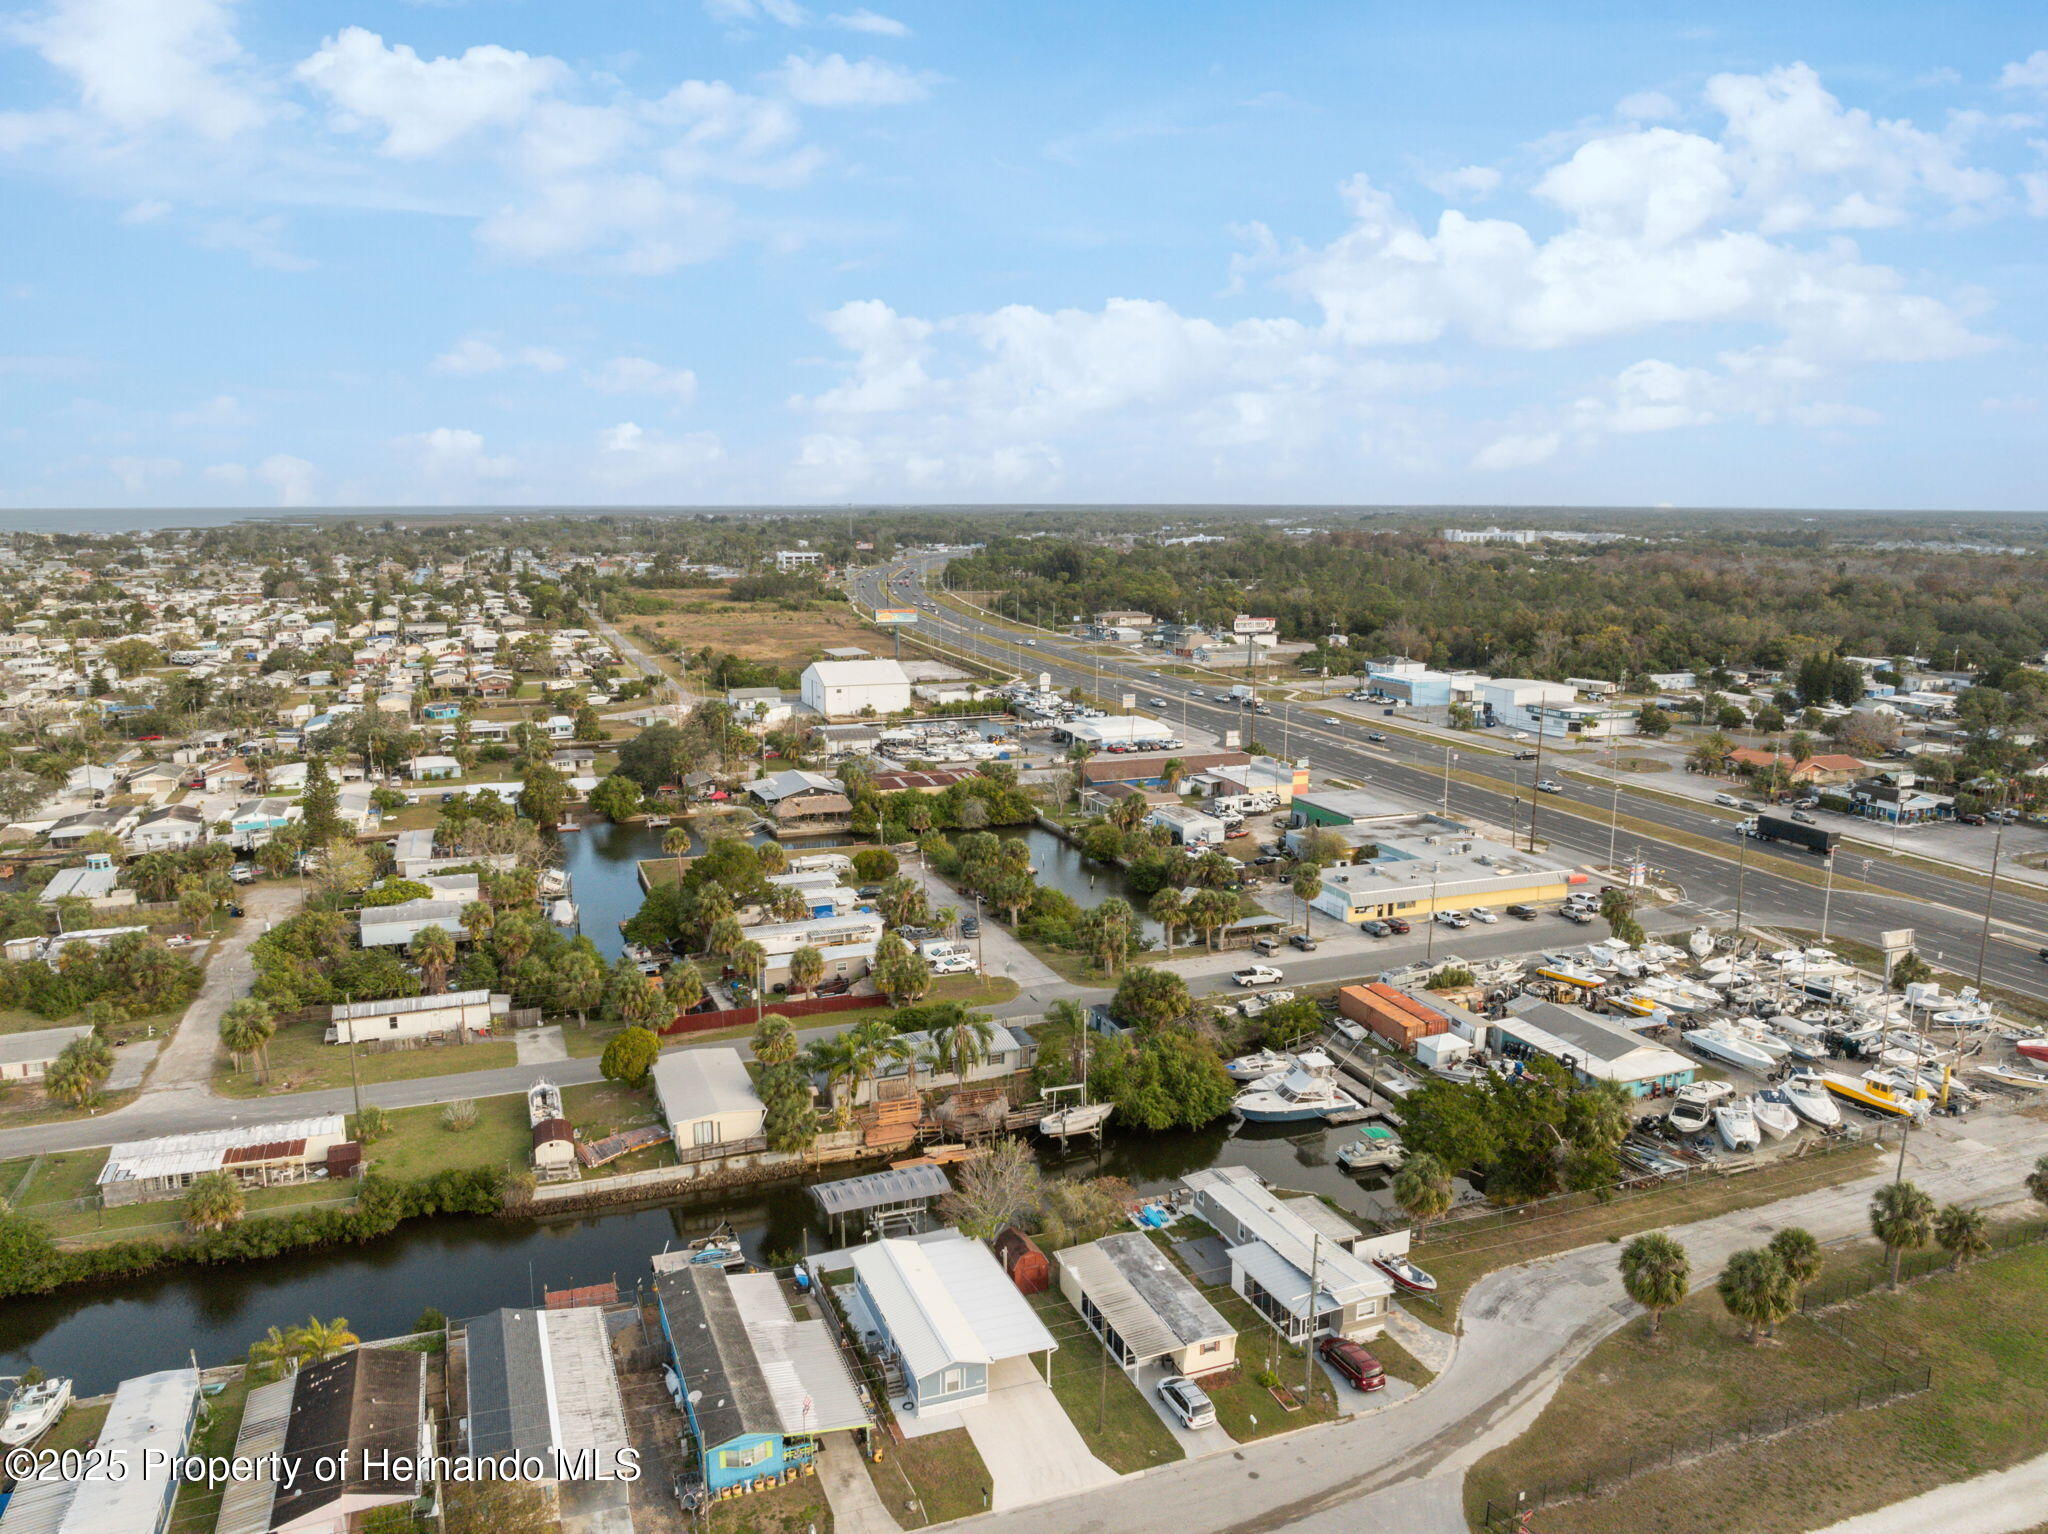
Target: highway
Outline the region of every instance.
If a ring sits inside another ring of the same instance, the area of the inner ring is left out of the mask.
[[[921,555],[850,575],[849,597],[868,609],[919,604],[918,626],[927,636],[1009,674],[1048,673],[1056,687],[1163,698],[1168,706],[1150,712],[1221,738],[1225,730],[1256,731],[1264,745],[1308,757],[1319,772],[1371,785],[1429,808],[1446,803],[1443,748],[1394,732],[1382,743],[1367,742],[1369,723],[1339,724],[1303,704],[1274,701],[1258,716],[1213,695],[1231,679],[1198,682],[1159,672],[1162,667],[1082,654],[1077,644],[1043,630],[1030,631],[1036,645],[1024,648],[1016,631],[941,606],[924,588],[927,576],[945,557]],[[1692,807],[1623,791],[1622,812],[1627,818],[1728,845],[1724,856],[1622,827],[1614,846],[1623,860],[1637,855],[1685,893],[1684,909],[1727,925],[1740,902],[1744,923],[1819,929],[1824,892],[1783,870],[1819,871],[1819,859],[1766,851],[1741,843],[1729,821]],[[1921,954],[1964,976],[1975,976],[1986,894],[1982,885],[1846,850],[1835,855],[1837,886],[1828,904],[1829,932],[1871,942],[1884,930],[1913,927]],[[1538,833],[1553,855],[1594,866],[1608,864],[1610,792],[1596,785],[1568,781],[1562,794],[1535,795],[1529,790],[1534,765],[1478,750],[1462,752],[1458,769],[1519,783],[1519,795],[1449,779],[1450,814],[1526,831],[1531,799],[1538,799]],[[1983,980],[2033,998],[2048,998],[2048,968],[2035,955],[2048,941],[2048,907],[2001,890],[1994,902]],[[1560,811],[1557,800],[1576,803],[1596,820]],[[1894,892],[1883,896],[1852,887],[1863,882]]]

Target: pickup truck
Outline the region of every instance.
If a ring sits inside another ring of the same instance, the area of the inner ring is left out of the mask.
[[[1283,972],[1274,966],[1255,965],[1234,973],[1232,979],[1240,987],[1248,987],[1276,983],[1283,979]]]

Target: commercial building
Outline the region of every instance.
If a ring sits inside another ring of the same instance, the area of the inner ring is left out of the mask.
[[[655,1095],[680,1157],[743,1153],[765,1149],[763,1134],[765,1110],[738,1051],[729,1047],[708,1047],[666,1051],[657,1059],[650,1076]]]
[[[1694,1062],[1621,1026],[1578,1009],[1532,998],[1522,998],[1510,1003],[1505,1016],[1491,1023],[1492,1047],[1511,1060],[1541,1056],[1559,1062],[1583,1082],[1602,1080],[1618,1083],[1635,1096],[1648,1095],[1653,1089],[1670,1090],[1694,1080]]]
[[[1382,829],[1413,828],[1431,819],[1412,804],[1369,789],[1320,787],[1296,793],[1290,806],[1294,827],[1357,828],[1368,833]]]
[[[713,1495],[773,1482],[816,1458],[822,1434],[867,1428],[869,1417],[826,1321],[794,1319],[774,1273],[736,1274],[688,1261],[688,1253],[655,1256],[655,1291],[663,1335],[683,1388],[684,1412],[705,1485]]]
[[[1157,746],[1175,737],[1173,729],[1162,721],[1140,716],[1113,715],[1097,719],[1076,719],[1062,725],[1059,731],[1074,741],[1103,749],[1114,747],[1141,748]]]
[[[1370,859],[1325,869],[1322,890],[1310,904],[1317,912],[1352,924],[1394,916],[1409,918],[1477,905],[1492,907],[1562,898],[1571,886],[1585,882],[1586,876],[1542,855],[1522,852],[1501,843],[1469,835],[1393,833],[1377,837]]]
[[[1576,691],[1570,684],[1523,678],[1491,678],[1479,680],[1474,690],[1474,700],[1485,707],[1490,707],[1496,716],[1514,721],[1533,720],[1542,707],[1567,705],[1576,701]]]
[[[879,716],[907,711],[911,705],[911,678],[895,660],[815,661],[800,676],[800,697],[804,706],[827,719],[847,719],[870,713]]]
[[[1145,824],[1163,829],[1181,846],[1192,848],[1219,846],[1224,841],[1226,829],[1223,820],[1198,810],[1176,803],[1157,806],[1148,813]]]
[[[1148,1235],[1126,1231],[1058,1253],[1059,1288],[1126,1373],[1136,1374],[1149,1365],[1162,1366],[1165,1372],[1195,1377],[1233,1367],[1236,1361],[1237,1331]]]
[[[917,1239],[889,1238],[856,1249],[850,1254],[855,1275],[850,1307],[855,1327],[890,1379],[890,1394],[918,1415],[937,1408],[958,1409],[986,1402],[994,1365],[1044,1352],[1048,1371],[1056,1341],[987,1247],[950,1230]]]
[[[1563,704],[1544,704],[1536,713],[1539,731],[1548,736],[1570,736],[1585,739],[1605,739],[1633,736],[1639,733],[1637,710],[1605,704],[1575,702]]]
[[[1115,754],[1090,758],[1080,764],[1080,779],[1085,788],[1117,783],[1146,787],[1164,786],[1164,769],[1169,761],[1179,761],[1183,772],[1191,779],[1199,775],[1246,766],[1252,760],[1245,752],[1187,752],[1135,754]]]
[[[167,1370],[126,1380],[118,1387],[94,1442],[95,1458],[76,1476],[33,1474],[19,1478],[0,1513],[0,1534],[165,1534],[180,1482],[173,1463],[188,1446],[201,1399],[198,1371],[189,1368]]]
[[[491,994],[486,988],[424,996],[363,1001],[332,1006],[326,1038],[329,1043],[375,1042],[442,1037],[466,1038],[470,1034],[489,1031],[492,1021]]]
[[[1228,1165],[1197,1170],[1182,1180],[1194,1199],[1195,1212],[1215,1229],[1227,1245],[1231,1287],[1291,1342],[1305,1342],[1328,1332],[1359,1339],[1375,1336],[1383,1329],[1393,1290],[1391,1281],[1350,1249],[1355,1230],[1335,1237],[1290,1201],[1279,1199],[1256,1173],[1244,1166]],[[1307,1198],[1319,1216],[1328,1212],[1317,1199]]]
[[[776,570],[780,573],[790,573],[798,570],[822,568],[824,561],[823,551],[804,549],[791,550],[778,550],[775,555]]]

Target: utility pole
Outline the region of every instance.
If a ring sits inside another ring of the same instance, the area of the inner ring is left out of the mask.
[[[1304,1346],[1305,1361],[1304,1372],[1303,1399],[1305,1405],[1311,1395],[1316,1355],[1316,1340],[1318,1313],[1320,1237],[1319,1232],[1312,1237],[1312,1258],[1307,1301],[1308,1323]]]
[[[1826,873],[1822,922],[1820,934],[1821,945],[1825,946],[1828,940],[1830,911],[1835,861],[1835,853],[1831,850],[1825,854],[1824,861]]]
[[[1444,761],[1442,811],[1444,818],[1448,820],[1450,813],[1450,778],[1451,764],[1454,758],[1450,748],[1447,744],[1444,749]]]
[[[1545,732],[1546,716],[1540,701],[1538,707],[1538,729],[1536,755],[1533,766],[1530,803],[1531,814],[1529,851],[1533,854],[1537,849],[1538,784],[1542,779],[1542,760]]]
[[[2006,822],[2005,813],[2009,797],[2009,784],[2002,782],[1994,842],[1994,847],[1986,893],[1983,919],[1979,941],[1975,974],[1975,983],[1980,992],[1983,985],[1993,907],[2002,850],[2002,837]]]
[[[349,1058],[355,1114],[358,1122],[358,1133],[360,1133],[360,1120],[363,1109],[357,1055],[355,1021],[352,1017],[349,1021]],[[344,1007],[352,1005],[352,995],[344,993]]]
[[[1745,826],[1738,826],[1738,885],[1735,918],[1736,931],[1735,936],[1739,951],[1741,939],[1746,881],[1746,853],[1750,836]]]

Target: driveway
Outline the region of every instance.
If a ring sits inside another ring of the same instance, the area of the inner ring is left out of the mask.
[[[900,1534],[901,1527],[882,1501],[860,1459],[859,1450],[848,1433],[825,1434],[817,1465],[821,1488],[832,1511],[834,1534]]]
[[[254,977],[249,948],[275,923],[291,915],[301,900],[298,886],[290,883],[273,883],[253,887],[241,895],[245,914],[236,931],[220,943],[207,966],[202,987],[158,1056],[143,1096],[178,1090],[209,1091],[213,1067],[219,1053],[218,1022],[229,1003],[247,994]]]
[[[1032,953],[984,909],[979,938],[961,940],[972,945],[978,943],[985,973],[1013,978],[1022,991],[1065,984],[1060,975]],[[964,915],[973,914],[974,902],[929,869],[921,857],[912,859],[905,871],[910,877],[920,878],[933,909],[950,906]]]
[[[959,1414],[993,1479],[992,1511],[1000,1512],[1114,1483],[1119,1477],[1094,1456],[1029,1357],[1002,1360],[991,1367],[988,1401]]]
[[[1158,1384],[1172,1373],[1168,1366],[1155,1362],[1143,1366],[1136,1381],[1137,1387],[1148,1404],[1181,1446],[1186,1457],[1191,1459],[1232,1449],[1237,1443],[1218,1422],[1197,1430],[1186,1427],[1159,1395]]]
[[[2012,1534],[2039,1528],[2048,1504],[2048,1456],[2042,1456],[2001,1471],[1935,1489],[1876,1511],[1833,1524],[1819,1534],[1921,1534],[1929,1528],[1940,1528],[1944,1534]]]

